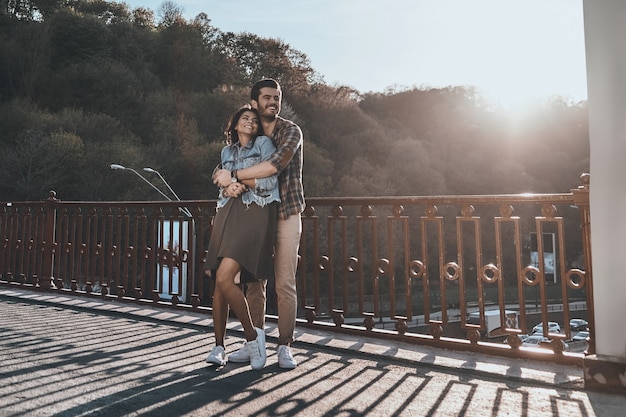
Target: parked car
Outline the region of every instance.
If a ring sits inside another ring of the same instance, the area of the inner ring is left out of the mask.
[[[522,346],[526,346],[537,347],[543,343],[549,344],[551,340],[546,337],[539,335],[533,335],[529,336],[523,340],[522,345]]]
[[[575,318],[570,320],[569,325],[570,323],[570,329],[576,331],[584,331],[588,330],[588,323],[586,320],[582,319]]]
[[[558,323],[554,322],[548,322],[548,332],[551,333],[560,333],[560,326]],[[533,333],[539,333],[543,334],[543,323],[540,323],[533,327]]]
[[[536,334],[532,334],[534,335],[529,336],[522,342],[522,346],[526,346],[539,347],[542,343],[547,344],[551,343],[549,338]]]
[[[529,347],[534,347],[551,348],[550,343],[552,340],[539,334],[535,334],[528,337],[522,342],[522,346]],[[563,342],[564,350],[569,350],[569,345],[565,342]]]
[[[523,344],[523,342],[530,336],[527,334],[517,334],[517,336]],[[504,338],[503,343],[508,344],[508,342],[506,338],[505,340]]]
[[[586,341],[589,336],[589,332],[587,331],[581,331],[571,338],[573,342]]]

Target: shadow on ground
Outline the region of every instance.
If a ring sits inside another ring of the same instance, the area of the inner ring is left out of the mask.
[[[300,365],[295,370],[285,371],[277,367],[273,340],[268,343],[268,363],[262,371],[252,371],[248,365],[232,364],[217,368],[206,364],[204,359],[213,343],[212,333],[195,327],[136,318],[0,297],[1,314],[0,321],[0,376],[1,416],[207,416],[211,415],[256,416],[382,416],[395,415],[418,416],[609,416],[620,415],[626,405],[626,398],[496,377],[491,378],[482,373],[426,366],[383,356],[369,355],[295,343],[293,350]],[[240,348],[242,341],[238,332],[232,332],[227,339],[227,352]]]

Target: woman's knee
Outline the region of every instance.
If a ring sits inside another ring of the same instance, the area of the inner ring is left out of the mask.
[[[226,285],[235,285],[234,281],[237,274],[240,270],[240,266],[237,262],[230,258],[223,258],[216,272],[216,286],[222,287],[222,288]]]

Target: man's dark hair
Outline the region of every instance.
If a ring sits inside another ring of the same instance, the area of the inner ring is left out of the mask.
[[[266,87],[273,88],[280,90],[281,89],[279,84],[276,80],[269,78],[263,79],[255,83],[251,90],[251,100],[258,101],[261,89]]]

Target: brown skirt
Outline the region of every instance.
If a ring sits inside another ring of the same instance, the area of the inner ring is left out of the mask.
[[[273,279],[274,269],[274,246],[277,224],[277,203],[272,203],[263,207],[253,203],[246,207],[241,198],[231,198],[224,207],[218,210],[216,214],[210,239],[205,269],[213,270],[211,276],[215,277],[215,271],[224,257],[232,258],[239,263],[242,269],[240,278],[242,283],[251,282],[267,279]]]

